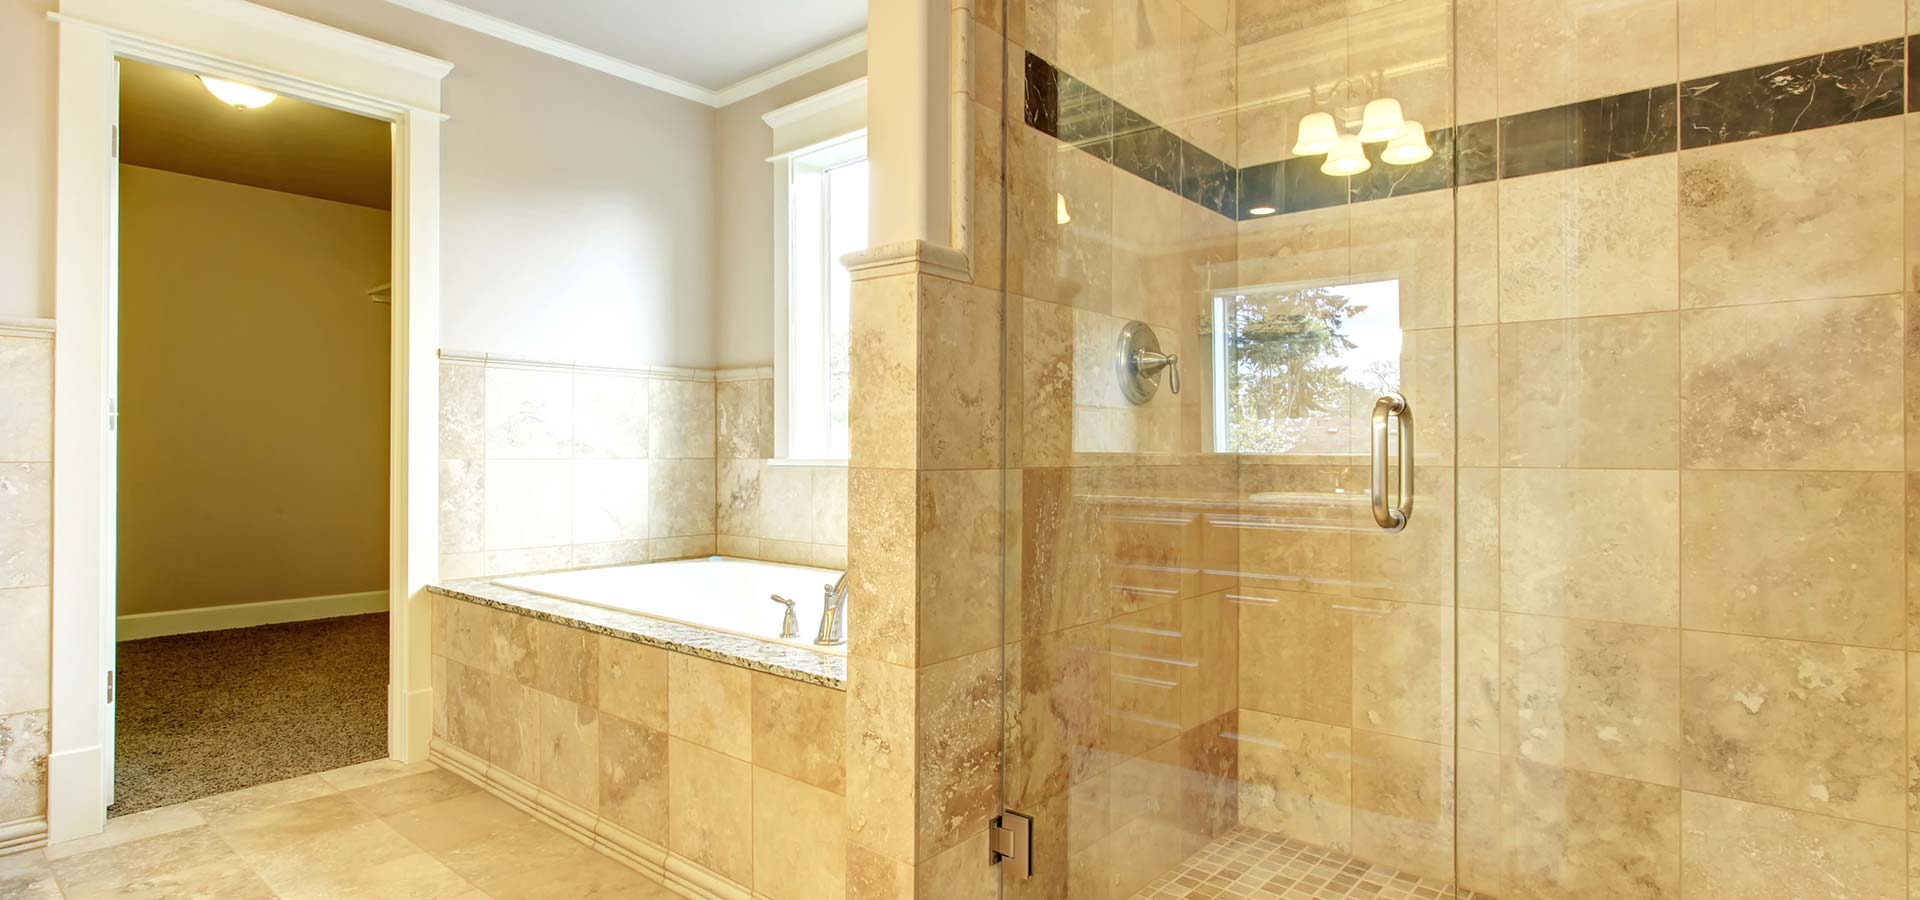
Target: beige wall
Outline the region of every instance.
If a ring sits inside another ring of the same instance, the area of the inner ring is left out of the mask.
[[[773,131],[760,117],[772,110],[866,75],[866,55],[861,54],[728,106],[717,112],[715,126],[715,247],[727,249],[715,258],[715,367],[767,366],[773,362],[773,305],[775,282],[773,267],[773,171],[766,158],[773,153]]]
[[[384,589],[387,573],[387,491],[389,306],[372,302],[363,291],[389,280],[389,215],[385,211],[138,167],[121,167],[121,384],[118,589],[121,615]]]
[[[53,219],[55,30],[45,19],[52,0],[8,0],[0,5],[0,86],[0,121],[7,124],[0,132],[0,317],[52,317],[52,239]]]
[[[264,5],[449,60],[457,66],[444,82],[443,217],[443,346],[545,358],[654,365],[711,366],[713,110],[374,0],[269,0]],[[51,316],[52,190],[54,171],[55,27],[44,18],[48,3],[11,0],[0,8],[0,118],[8,124],[0,142],[0,316]]]

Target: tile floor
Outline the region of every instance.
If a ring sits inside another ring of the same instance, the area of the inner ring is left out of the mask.
[[[553,829],[455,775],[427,763],[406,765],[381,760],[113,818],[104,834],[0,859],[0,900],[92,900],[98,898],[261,900],[347,900],[366,897],[382,900],[533,900],[587,898],[662,900],[676,896],[640,874]]]
[[[1133,900],[1199,900],[1203,898],[1249,898],[1253,900],[1338,900],[1345,897],[1378,900],[1494,900],[1489,895],[1466,891],[1456,894],[1450,884],[1359,861],[1347,855],[1241,826],[1220,837],[1134,896]]]

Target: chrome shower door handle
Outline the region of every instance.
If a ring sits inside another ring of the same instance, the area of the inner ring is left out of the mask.
[[[1396,391],[1379,396],[1373,407],[1371,417],[1372,441],[1372,471],[1371,504],[1374,520],[1379,527],[1389,532],[1398,532],[1405,528],[1412,514],[1415,490],[1413,456],[1413,416],[1407,400]],[[1389,418],[1397,420],[1399,432],[1399,470],[1397,503],[1389,501],[1387,468],[1390,449]]]

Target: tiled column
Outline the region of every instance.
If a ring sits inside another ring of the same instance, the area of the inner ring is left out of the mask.
[[[849,481],[849,559],[858,625],[851,634],[848,697],[849,898],[990,897],[998,873],[987,865],[985,828],[997,805],[1001,694],[1000,619],[1001,437],[1001,301],[997,292],[968,284],[966,260],[952,250],[914,242],[877,248],[848,261],[854,275],[852,464]]]

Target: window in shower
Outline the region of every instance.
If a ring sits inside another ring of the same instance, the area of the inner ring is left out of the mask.
[[[1214,444],[1221,452],[1280,455],[1339,455],[1354,452],[1356,415],[1365,416],[1377,395],[1401,389],[1401,340],[1398,279],[1350,283],[1248,286],[1215,296],[1210,335],[1214,357],[1224,363],[1214,367]]]
[[[836,461],[848,458],[848,406],[850,391],[850,276],[840,260],[843,255],[866,248],[868,228],[868,170],[864,133],[798,153],[789,160],[787,190],[787,291],[784,377],[776,387],[784,414],[777,415],[777,457],[795,461]]]

